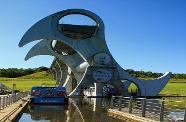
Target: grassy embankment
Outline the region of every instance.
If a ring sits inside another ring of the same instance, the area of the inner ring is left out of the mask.
[[[55,85],[55,81],[53,80],[51,75],[44,71],[42,72],[36,73],[29,75],[17,78],[0,78],[0,82],[3,83],[11,88],[12,88],[14,82],[16,85],[16,89],[19,90],[24,91],[28,91],[30,90],[32,86],[49,85]],[[186,96],[186,79],[171,79],[164,89],[162,90],[160,94],[171,95],[173,95]],[[132,86],[128,89],[135,89],[135,87],[134,85],[130,85]]]
[[[186,96],[186,79],[171,79],[165,87],[160,93],[162,95],[173,95],[182,96]],[[130,90],[130,89],[134,89],[135,91],[136,87],[134,84],[131,84],[130,88],[129,86],[129,92]]]
[[[171,79],[164,89],[162,90],[160,94],[172,95],[185,96],[186,96],[186,79]]]
[[[31,87],[34,86],[48,85],[47,86],[55,85],[55,81],[53,79],[52,81],[52,76],[45,71],[41,72],[35,73],[34,74],[28,75],[22,77],[16,78],[0,78],[0,83],[2,83],[6,85],[11,88],[12,88],[12,87],[14,83],[16,84],[16,88],[17,90],[26,91],[30,91]]]

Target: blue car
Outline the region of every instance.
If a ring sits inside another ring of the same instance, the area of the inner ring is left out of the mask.
[[[34,86],[33,88],[32,86],[31,92],[30,103],[33,104],[68,104],[68,98],[66,92],[66,88],[61,86],[57,87],[48,87]]]

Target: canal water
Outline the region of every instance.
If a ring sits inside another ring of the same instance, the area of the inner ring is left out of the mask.
[[[123,122],[123,121],[110,117],[107,114],[107,109],[109,105],[109,100],[106,98],[72,98],[74,99],[69,99],[69,104],[67,105],[62,105],[58,106],[52,105],[28,105],[28,107],[24,110],[22,115],[18,121],[19,122]]]
[[[107,109],[109,106],[110,99],[106,98],[70,98],[69,100],[69,104],[67,105],[57,105],[59,106],[53,105],[28,105],[26,109],[24,110],[22,115],[18,121],[19,122],[123,122],[123,121],[110,117],[107,114]],[[167,111],[168,117],[175,121],[183,120],[185,107],[186,103],[186,97],[168,97],[163,99],[167,102],[165,102],[166,108],[170,108]]]

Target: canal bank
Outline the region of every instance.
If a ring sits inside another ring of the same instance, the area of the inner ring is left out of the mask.
[[[10,105],[5,108],[4,107],[1,111],[0,109],[0,122],[11,122],[16,120],[17,118],[18,117],[19,117],[23,110],[26,106],[28,103],[28,101],[29,97],[25,97],[20,99],[14,103]]]
[[[115,109],[108,109],[108,115],[112,117],[120,119],[129,122],[127,121],[134,122],[159,122],[157,121],[143,117],[138,116],[131,114],[126,113],[121,111],[119,111]]]

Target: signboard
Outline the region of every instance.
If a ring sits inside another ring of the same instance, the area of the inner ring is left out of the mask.
[[[99,69],[93,72],[93,79],[98,82],[106,82],[110,81],[110,80],[112,77],[112,72],[108,70],[104,69]]]
[[[99,53],[95,55],[94,58],[94,62],[97,64],[102,65],[106,65],[110,63],[110,56],[108,54],[104,53]]]

